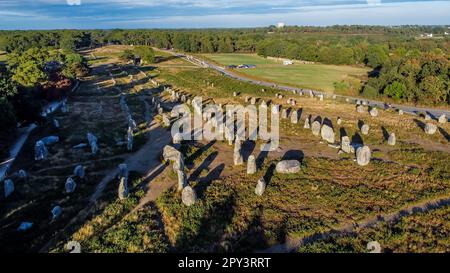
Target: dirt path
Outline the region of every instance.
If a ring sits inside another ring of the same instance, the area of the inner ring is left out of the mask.
[[[357,228],[359,229],[372,227],[382,222],[395,223],[403,217],[439,208],[443,206],[450,205],[450,197],[446,196],[430,200],[424,201],[417,204],[406,206],[400,210],[387,214],[374,216],[358,222],[354,224],[348,224],[338,228],[321,233],[315,233],[309,236],[301,238],[297,238],[287,237],[285,243],[274,245],[268,249],[256,251],[258,253],[285,253],[292,252],[299,248],[300,246],[310,244],[320,240],[326,239],[332,236],[347,234],[352,232]]]

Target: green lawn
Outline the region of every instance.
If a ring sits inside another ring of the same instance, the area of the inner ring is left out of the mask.
[[[259,56],[250,54],[205,54],[204,56],[218,63],[225,65],[236,64],[257,64],[257,69],[237,69],[238,72],[248,75],[256,79],[268,80],[273,82],[301,87],[315,89],[330,92],[334,91],[334,83],[342,80],[351,78],[353,81],[366,76],[368,71],[367,69],[349,66],[342,66],[318,64],[303,64],[297,63],[293,65],[285,66],[274,60],[269,60]]]

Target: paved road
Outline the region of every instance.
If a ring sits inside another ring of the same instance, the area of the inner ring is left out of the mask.
[[[310,90],[315,96],[322,95],[326,98],[328,97],[335,96],[335,99],[355,103],[358,101],[366,101],[368,105],[377,107],[383,109],[388,106],[385,102],[356,97],[337,95],[331,95],[327,93],[315,90],[305,89],[284,85],[276,84],[272,82],[254,80],[235,73],[222,67],[209,62],[192,56],[188,56],[167,50],[166,52],[170,53],[187,61],[202,67],[213,69],[229,77],[242,81],[257,84],[262,86],[275,88],[286,91],[298,93],[301,92],[308,94]],[[450,117],[450,111],[446,110],[431,108],[426,108],[411,106],[396,104],[390,104],[389,107],[396,109],[400,109],[409,114],[416,115],[426,112],[433,118],[436,119],[444,113],[447,117],[449,121]]]

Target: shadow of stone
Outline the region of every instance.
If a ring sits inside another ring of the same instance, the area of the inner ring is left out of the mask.
[[[423,130],[425,130],[425,125],[427,125],[423,122],[417,119],[413,119],[413,120],[416,124],[417,126]]]
[[[322,124],[322,120],[321,116],[317,116],[314,120],[314,121],[311,122],[311,124],[316,121],[317,121],[321,124]]]
[[[263,205],[259,205],[253,210],[254,214],[251,219],[245,231],[238,235],[238,238],[233,242],[232,253],[248,253],[252,252],[256,249],[264,249],[270,246],[266,237],[262,219],[263,217]]]
[[[188,179],[188,181],[194,181],[200,176],[201,172],[209,167],[209,166],[214,160],[217,157],[218,153],[219,152],[215,151],[207,156],[203,162],[193,171]]]
[[[206,151],[213,146],[216,142],[216,140],[212,140],[214,141],[211,141],[207,144],[203,146],[202,146],[196,151],[188,157],[185,160],[185,164],[188,165],[193,164],[194,161]],[[185,149],[189,146],[187,145],[182,145],[180,150],[185,156],[186,152]],[[189,142],[186,142],[186,144],[189,144]]]
[[[241,153],[244,159],[245,160],[249,159],[248,158],[253,152],[256,146],[256,144],[255,142],[251,140],[244,141],[241,147]]]
[[[389,139],[389,133],[385,127],[383,126],[381,127],[383,135],[383,136],[386,141]]]
[[[303,112],[303,108],[301,108],[297,110],[298,118],[298,120],[301,120]]]
[[[341,127],[339,131],[340,131],[340,139],[342,139],[342,137],[347,136],[348,136],[348,135],[344,127]]]
[[[450,142],[450,134],[443,129],[442,127],[438,127],[439,132],[440,132],[447,141]]]
[[[364,121],[362,120],[358,120],[358,124],[357,125],[359,130],[361,130],[362,126],[364,125]]]
[[[268,152],[269,151],[261,151],[257,158],[256,159],[256,164],[258,169],[260,169],[264,163],[265,159],[267,158]]]
[[[225,167],[225,164],[222,163],[209,172],[207,176],[203,177],[198,180],[202,183],[209,183],[208,185],[214,180],[219,179],[221,174],[223,171]]]
[[[364,145],[364,142],[360,134],[358,133],[356,133],[352,136],[351,141],[351,145],[360,144],[360,145]]]
[[[289,150],[283,155],[282,160],[300,160],[298,161],[302,162],[304,157],[304,153],[302,151],[298,150]]]
[[[330,127],[334,130],[333,124],[331,120],[327,118],[324,118],[323,123],[323,125],[326,125]]]
[[[266,185],[267,187],[270,183],[272,179],[276,166],[275,164],[271,164],[267,169],[263,177],[266,183]]]
[[[207,210],[200,216],[193,214],[191,216],[190,225],[181,225],[178,238],[174,244],[176,250],[182,252],[215,252],[224,251],[220,243],[227,226],[230,224],[235,214],[234,208],[236,201],[232,193],[220,200],[216,201],[216,203],[212,204],[210,208],[203,208]],[[192,229],[192,224],[199,222],[198,226],[194,232]],[[202,218],[199,219],[194,219],[200,217]]]

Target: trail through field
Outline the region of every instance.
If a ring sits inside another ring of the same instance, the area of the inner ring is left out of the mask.
[[[287,253],[292,252],[304,245],[310,244],[320,240],[326,239],[332,236],[337,236],[352,233],[357,228],[359,229],[372,227],[382,222],[394,223],[398,221],[403,217],[436,209],[445,206],[450,205],[450,197],[446,196],[444,197],[436,198],[432,200],[423,201],[417,204],[406,206],[400,210],[386,214],[374,216],[352,224],[347,224],[337,228],[321,233],[315,233],[305,237],[299,238],[287,237],[285,243],[274,245],[266,249],[255,251],[258,253]]]

